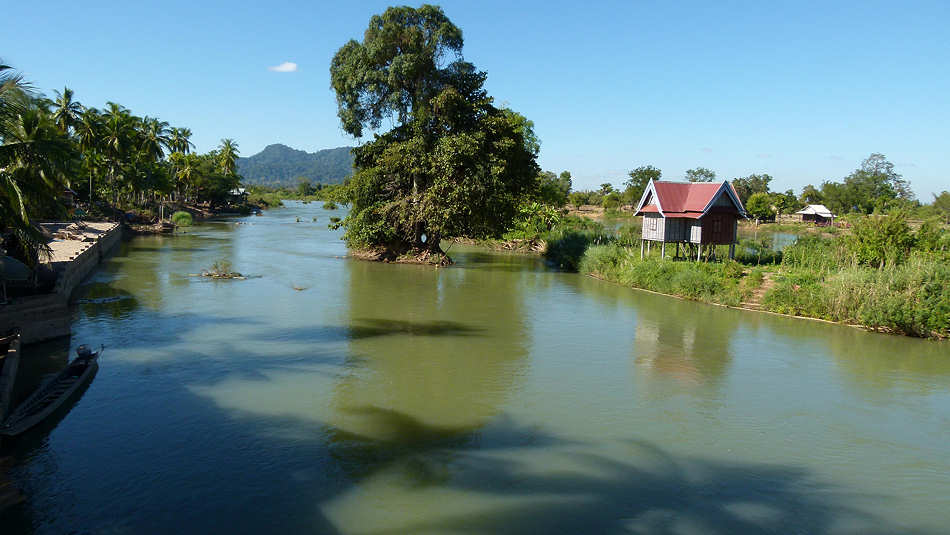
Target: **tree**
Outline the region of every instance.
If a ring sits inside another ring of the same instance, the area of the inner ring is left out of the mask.
[[[238,144],[232,139],[226,138],[221,140],[221,143],[218,149],[220,169],[222,173],[228,176],[232,176],[236,175],[236,161],[239,155]]]
[[[345,132],[360,138],[366,128],[378,130],[385,119],[396,124],[391,130],[353,150],[355,171],[346,190],[352,209],[344,222],[346,242],[352,247],[379,248],[388,256],[409,251],[441,253],[439,243],[444,236],[498,236],[508,228],[524,198],[538,190],[537,141],[531,121],[511,110],[495,107],[483,87],[487,75],[462,59],[462,33],[437,6],[425,5],[418,8],[394,7],[372,17],[361,42],[352,39],[337,51],[330,66],[331,84],[337,96],[338,114]]]
[[[598,192],[601,196],[605,196],[613,192],[614,190],[613,186],[609,183],[604,183],[600,185],[600,190],[599,188]]]
[[[46,247],[44,238],[32,223],[36,211],[57,209],[55,202],[66,183],[66,173],[76,156],[75,150],[66,136],[43,109],[37,106],[30,92],[30,88],[16,72],[0,61],[0,236],[9,234],[12,254],[31,265],[37,261],[38,253]]]
[[[904,205],[914,200],[913,194],[906,180],[899,174],[895,172],[892,164],[881,154],[874,153],[862,162],[861,167],[855,170],[840,183],[828,181],[822,184],[821,194],[827,206],[838,213],[855,212],[868,214],[875,211],[881,212]]]
[[[697,168],[687,170],[684,175],[689,182],[713,182],[716,178],[716,173],[704,167],[697,167]]]
[[[589,192],[583,191],[574,191],[569,194],[569,200],[570,204],[574,205],[575,209],[579,209],[583,205],[588,204],[590,195]]]
[[[824,200],[820,190],[813,185],[809,184],[804,187],[800,196],[799,199],[803,204],[820,204]]]
[[[641,166],[628,172],[629,179],[625,183],[625,189],[623,195],[623,201],[628,204],[633,204],[639,201],[643,194],[650,180],[659,180],[662,174],[661,170],[651,165]]]
[[[83,106],[78,102],[73,100],[73,91],[65,86],[62,93],[56,91],[56,98],[52,103],[54,110],[51,117],[63,133],[68,133],[72,127],[78,123],[83,112]]]
[[[770,219],[774,216],[774,211],[772,207],[772,201],[768,193],[759,192],[751,195],[745,205],[746,211],[757,220]]]
[[[563,206],[567,203],[569,193],[572,185],[571,174],[567,171],[563,171],[559,176],[554,173],[546,170],[539,175],[539,197],[541,201],[549,205],[559,208]]]
[[[301,197],[305,197],[313,194],[314,189],[308,178],[302,177],[298,177],[297,182],[297,192]]]
[[[798,199],[794,194],[793,190],[787,190],[786,192],[782,193],[777,192],[769,195],[773,206],[777,209],[778,213],[783,214],[787,214],[792,213],[800,209],[802,205]]]
[[[771,176],[767,174],[752,174],[748,176],[740,178],[734,178],[731,182],[741,200],[744,204],[750,196],[755,193],[769,193],[769,184],[772,180]]]
[[[950,223],[950,192],[946,191],[942,191],[939,195],[934,194],[934,200],[933,205],[942,215],[945,222]]]

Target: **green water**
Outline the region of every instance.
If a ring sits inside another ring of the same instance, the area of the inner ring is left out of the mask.
[[[2,533],[327,533],[354,534],[443,533],[947,533],[950,525],[950,345],[863,332],[857,329],[703,305],[625,289],[575,274],[553,272],[539,259],[452,247],[457,265],[446,269],[348,261],[337,231],[326,230],[330,213],[315,205],[291,204],[262,216],[196,226],[183,236],[138,238],[129,242],[88,281],[77,302],[72,340],[28,348],[26,377],[36,377],[61,365],[69,345],[106,344],[98,376],[68,415],[3,450],[16,460],[8,475],[29,500],[0,516]],[[242,281],[211,281],[189,276],[222,259],[252,277]]]

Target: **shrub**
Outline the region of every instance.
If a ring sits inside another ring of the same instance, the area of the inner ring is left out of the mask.
[[[330,210],[334,210],[338,208],[337,204],[332,201],[327,201],[323,203],[322,207],[325,209]]]
[[[849,251],[858,263],[876,267],[898,264],[905,260],[914,244],[914,237],[906,219],[906,215],[902,211],[884,216],[870,216],[856,222],[852,229],[851,235],[845,240]]]
[[[507,240],[515,240],[536,241],[558,224],[562,216],[555,208],[536,202],[526,203],[521,206],[510,230],[504,234],[503,238]]]
[[[191,214],[187,212],[183,211],[178,211],[172,214],[171,219],[175,226],[180,227],[190,227],[193,223],[193,218]]]
[[[581,261],[589,247],[592,245],[605,244],[611,241],[611,237],[601,232],[593,231],[559,230],[547,236],[547,247],[544,254],[549,261],[567,271],[577,271]]]

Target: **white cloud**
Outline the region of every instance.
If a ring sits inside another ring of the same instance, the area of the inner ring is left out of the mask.
[[[298,65],[293,62],[284,62],[278,65],[268,67],[268,70],[276,72],[296,72],[298,69]]]

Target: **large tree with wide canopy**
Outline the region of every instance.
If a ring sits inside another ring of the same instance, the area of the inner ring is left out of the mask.
[[[366,129],[374,131],[374,138],[354,150],[355,173],[346,191],[353,210],[345,221],[347,244],[359,248],[376,248],[389,256],[407,253],[441,253],[440,239],[457,236],[498,236],[511,222],[523,197],[537,188],[539,170],[536,161],[539,145],[529,120],[508,109],[495,107],[483,87],[487,75],[462,59],[463,34],[437,6],[424,5],[419,8],[393,7],[371,18],[361,43],[353,39],[338,50],[331,64],[331,82],[338,100],[338,114],[345,132],[360,138]],[[378,133],[382,125],[392,122],[389,132]]]

